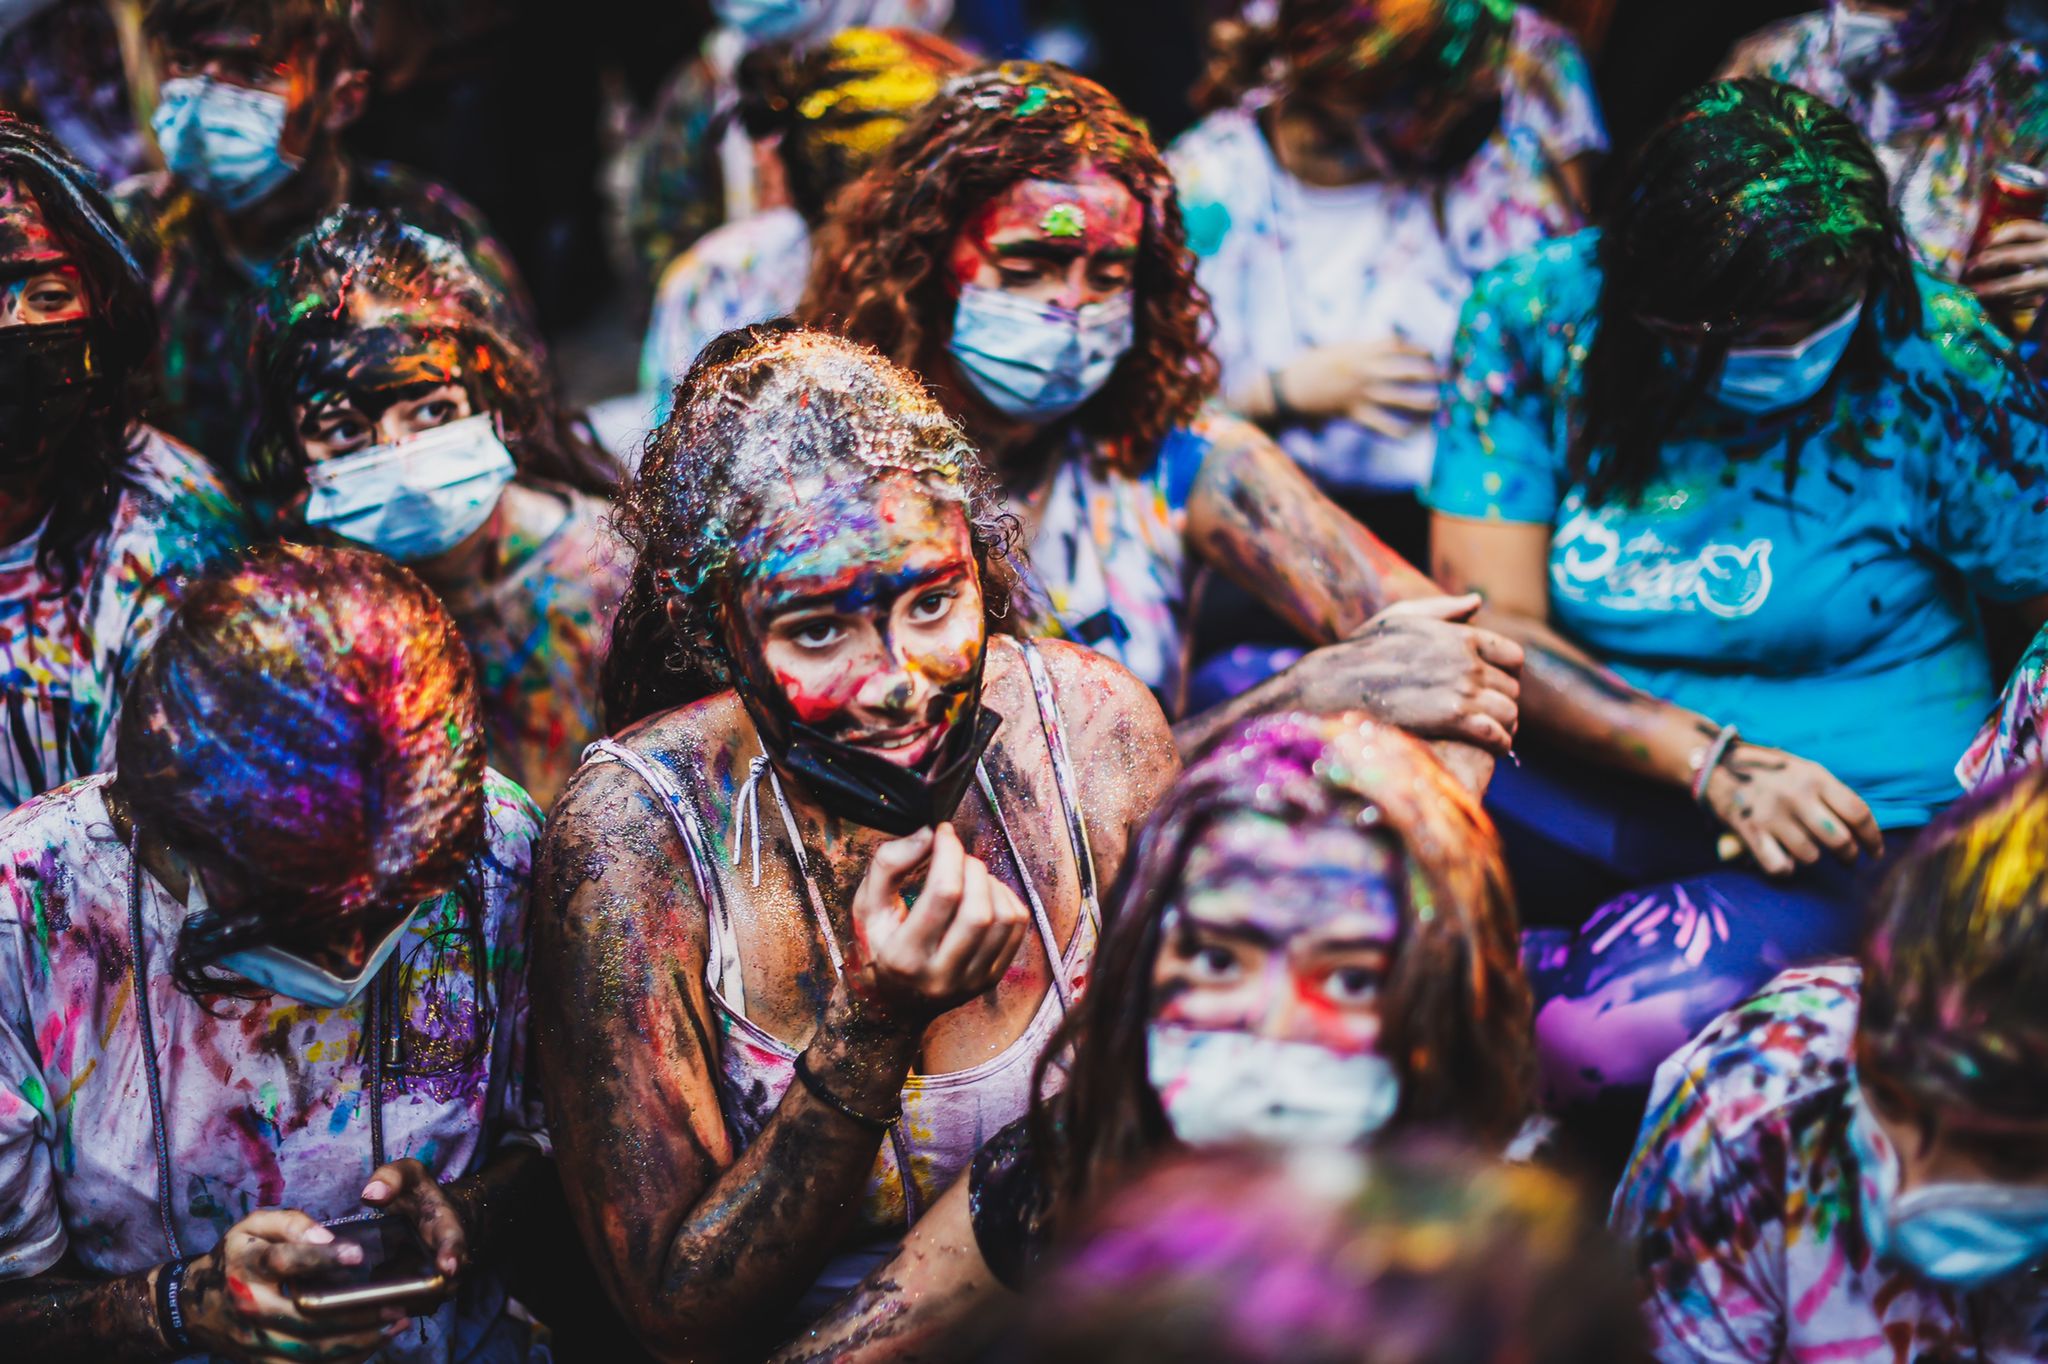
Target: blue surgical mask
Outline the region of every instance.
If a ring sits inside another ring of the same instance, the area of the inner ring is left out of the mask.
[[[712,0],[712,8],[720,22],[738,31],[752,44],[762,44],[786,38],[808,27],[824,8],[819,0]]]
[[[192,189],[229,212],[238,211],[268,196],[295,174],[301,162],[284,156],[279,146],[289,108],[284,96],[218,82],[204,76],[169,80],[162,85],[151,125],[168,168]]]
[[[248,949],[223,956],[216,964],[269,992],[322,1009],[340,1008],[361,997],[397,948],[406,930],[422,906],[417,906],[382,939],[355,974],[345,978],[273,945]],[[208,902],[199,876],[188,868],[187,916],[198,916],[206,913]]]
[[[1851,1137],[1866,1168],[1862,1198],[1863,1214],[1875,1251],[1900,1261],[1926,1280],[1969,1291],[2048,1258],[2048,1188],[1964,1182],[1930,1184],[1899,1194],[1899,1158],[1887,1140],[1883,1154],[1877,1152],[1876,1121],[1859,1091]]]
[[[324,528],[400,562],[417,562],[447,552],[484,525],[515,473],[515,464],[487,415],[478,415],[435,428],[408,440],[312,465],[308,472],[309,494],[305,515],[307,524]]]
[[[1742,411],[1761,414],[1785,410],[1810,400],[1823,389],[1848,349],[1864,306],[1860,299],[1837,320],[1827,324],[1791,348],[1730,347],[1715,391],[1720,403]]]
[[[1375,1134],[1391,1120],[1399,1106],[1400,1078],[1392,1063],[1376,1053],[1342,1054],[1312,1043],[1276,1039],[1239,1031],[1194,1029],[1157,1023],[1148,1030],[1148,1078],[1178,1139],[1191,1146],[1213,1146],[1246,1143],[1285,1146],[1351,1146]]]
[[[1037,302],[1003,290],[969,284],[962,288],[948,349],[965,375],[988,402],[1010,416],[1043,423],[1075,410],[1101,389],[1134,341],[1133,301],[1129,292],[1074,310]]]

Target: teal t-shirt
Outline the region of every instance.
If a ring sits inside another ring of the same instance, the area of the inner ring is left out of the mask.
[[[1960,793],[1953,770],[1996,696],[1974,594],[2009,602],[2048,592],[2048,411],[2038,390],[2004,362],[2010,347],[1963,289],[1921,275],[1922,331],[1884,340],[1885,366],[1871,378],[1845,373],[1814,406],[1784,417],[1754,419],[1708,400],[1677,422],[1641,501],[1590,506],[1566,466],[1600,288],[1596,229],[1542,246],[1483,276],[1464,312],[1455,345],[1428,504],[1445,515],[1552,526],[1548,568],[1551,624],[1646,692],[1740,729],[1745,738],[1819,762],[1859,793],[1887,828],[1921,824]]]

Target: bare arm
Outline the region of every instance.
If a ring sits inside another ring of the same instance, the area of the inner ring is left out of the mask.
[[[53,1364],[126,1364],[170,1358],[170,1349],[157,1328],[153,1292],[158,1266],[112,1279],[92,1280],[75,1277],[61,1265],[30,1278],[0,1283],[0,1355],[15,1359],[49,1361]]]
[[[1194,552],[1257,597],[1309,641],[1324,645],[1353,635],[1383,608],[1399,600],[1440,595],[1438,587],[1327,498],[1271,439],[1249,423],[1221,417],[1207,419],[1213,443],[1191,493],[1187,513],[1187,537]]]
[[[826,1316],[773,1357],[770,1364],[931,1364],[974,1357],[997,1338],[1016,1298],[993,1274],[982,1256],[973,1228],[969,1181],[964,1175],[949,1188],[910,1232],[896,1256],[876,1270]]]
[[[1437,576],[1459,589],[1481,593],[1490,605],[1483,622],[1522,643],[1526,659],[1521,675],[1523,712],[1534,732],[1571,754],[1681,790],[1691,789],[1697,763],[1719,732],[1718,722],[1640,691],[1549,626],[1548,557],[1551,529],[1548,525],[1490,522],[1438,514],[1433,518],[1432,541]],[[1829,851],[1846,861],[1882,849],[1882,837],[1866,803],[1823,768],[1782,750],[1741,742],[1732,745],[1705,785],[1706,804],[1770,874],[1786,874]]]

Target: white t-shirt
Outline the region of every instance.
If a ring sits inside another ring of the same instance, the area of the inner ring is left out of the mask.
[[[1515,252],[1584,225],[1556,172],[1564,163],[1608,145],[1583,57],[1567,32],[1526,8],[1518,8],[1511,33],[1500,125],[1473,157],[1448,181],[1376,182],[1338,188],[1309,187],[1279,168],[1251,105],[1216,112],[1181,137],[1168,152],[1201,282],[1215,308],[1215,342],[1226,394],[1284,365],[1304,350],[1342,342],[1403,340],[1446,361],[1463,304],[1477,275]],[[1407,491],[1428,479],[1436,440],[1428,427],[1402,440],[1385,439],[1346,419],[1281,428],[1278,441],[1302,464],[1336,487]]]

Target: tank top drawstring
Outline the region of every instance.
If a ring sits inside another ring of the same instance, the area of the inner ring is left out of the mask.
[[[765,751],[751,759],[748,774],[736,792],[730,863],[735,868],[739,867],[742,857],[743,840],[751,817],[752,887],[759,888],[761,879],[761,823],[758,805],[758,787],[764,775],[773,769]]]

